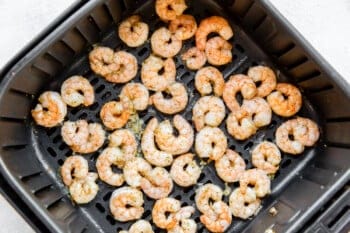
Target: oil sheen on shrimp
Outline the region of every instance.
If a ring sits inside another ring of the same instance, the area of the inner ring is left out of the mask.
[[[183,187],[188,187],[196,184],[198,179],[199,179],[201,173],[201,169],[194,159],[195,155],[191,153],[187,153],[176,158],[173,163],[170,170],[170,174],[175,183]]]
[[[136,155],[137,149],[137,142],[134,134],[131,130],[125,129],[118,129],[113,132],[113,133],[109,135],[109,147],[116,148],[120,149],[123,155],[124,160],[127,161],[134,159]]]
[[[197,29],[197,24],[195,18],[191,15],[179,15],[181,16],[177,16],[175,20],[170,21],[169,27],[169,31],[174,34],[175,37],[180,40],[185,40],[189,39],[194,36],[195,33]]]
[[[123,127],[124,126],[125,126],[129,119],[131,112],[132,107],[130,101],[123,99],[119,100],[121,101],[112,101],[105,103],[101,109],[100,113],[100,117],[104,125],[110,130],[118,129]]]
[[[151,44],[152,50],[155,54],[165,58],[169,58],[173,57],[177,54],[178,54],[182,47],[182,41],[180,40],[174,35],[167,29],[167,28],[163,27],[158,29],[152,34],[151,39]]]
[[[148,37],[149,29],[148,25],[145,23],[141,21],[141,17],[137,15],[133,15],[123,21],[119,26],[118,30],[118,34],[121,40],[130,47],[136,47],[140,46],[145,43]]]
[[[174,228],[178,222],[178,220],[176,214],[181,209],[181,205],[180,201],[173,198],[162,198],[164,199],[157,200],[154,205],[152,211],[152,219],[154,224],[158,227],[162,229],[166,229],[168,230]]]
[[[173,188],[173,182],[169,173],[167,170],[161,167],[156,167],[151,171],[147,173],[146,173],[144,178],[141,178],[141,188],[146,195],[151,198],[156,200],[164,198],[168,196],[171,192]]]
[[[224,155],[219,159],[215,161],[215,165],[216,171],[219,177],[226,182],[234,182],[238,181],[245,170],[246,166],[244,159],[236,152],[230,149],[227,149]]]
[[[227,148],[227,139],[225,135],[219,128],[205,127],[204,128],[200,130],[197,134],[195,141],[195,149],[197,153],[200,158],[209,158],[210,160],[214,160],[214,161],[221,158],[224,154]]]
[[[185,0],[156,0],[155,7],[157,15],[159,16],[161,20],[166,21],[175,20],[177,16],[180,16],[184,12],[187,7]]]
[[[88,106],[94,103],[94,90],[92,86],[89,81],[85,78],[81,76],[73,76],[64,81],[61,87],[61,93],[63,101],[68,105],[72,107],[76,107],[80,105]]]
[[[110,74],[117,71],[119,67],[115,62],[114,60],[115,56],[114,52],[111,48],[99,46],[97,46],[89,53],[89,57],[90,65],[91,69],[97,74],[102,76],[105,77]]]
[[[231,194],[229,198],[229,203],[230,209],[233,215],[234,216],[242,219],[246,219],[254,215],[256,215],[260,208],[261,201],[260,199],[256,197],[256,193],[253,189],[248,187],[246,193],[244,194],[242,193],[240,188],[235,189]]]
[[[117,68],[112,72],[103,77],[105,77],[107,81],[115,83],[125,83],[131,80],[136,76],[138,68],[137,61],[136,57],[132,54],[124,51],[119,51],[114,53],[114,57],[113,61]]]
[[[273,174],[276,173],[279,168],[279,165],[281,161],[281,154],[278,148],[274,143],[266,141],[264,141],[260,143],[253,149],[252,154],[252,164],[256,167],[264,171],[269,174]]]
[[[256,196],[261,198],[269,194],[271,191],[270,185],[271,185],[270,179],[264,171],[259,169],[250,169],[245,171],[242,175],[240,179],[240,188],[242,193],[245,194],[248,192],[249,185],[255,187],[253,188],[256,194]]]
[[[146,87],[140,83],[128,83],[123,87],[121,91],[120,96],[121,99],[126,98],[132,103],[133,109],[137,111],[141,111],[145,110],[148,106],[149,100],[149,93]]]
[[[88,163],[86,159],[81,156],[77,155],[74,155],[67,158],[61,168],[60,172],[63,182],[66,186],[70,186],[75,178],[80,179],[81,179],[85,178],[88,174]]]
[[[221,37],[217,36],[212,38],[208,40],[206,44],[205,51],[207,57],[208,63],[213,64],[211,65],[219,66],[227,64],[231,62],[232,60],[232,45]]]
[[[222,96],[225,84],[225,82],[222,73],[216,68],[211,66],[207,66],[198,70],[195,76],[195,86],[197,90],[202,96],[204,95],[208,95],[213,94],[218,97]]]
[[[193,47],[184,52],[181,57],[184,62],[185,63],[187,68],[191,70],[197,70],[204,66],[207,60],[205,52],[200,50],[197,47]]]
[[[74,179],[72,183],[69,187],[69,190],[72,200],[78,204],[85,204],[93,200],[96,196],[98,192],[99,188],[99,187],[96,183],[96,181],[98,177],[96,173],[95,173],[89,172],[86,177],[81,179]]]
[[[255,83],[260,82],[262,83],[257,88],[257,96],[263,98],[267,96],[275,89],[277,84],[276,77],[276,76],[272,69],[266,66],[255,66],[248,69],[247,75],[252,78]]]

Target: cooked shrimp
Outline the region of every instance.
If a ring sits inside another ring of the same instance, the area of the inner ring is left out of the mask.
[[[158,150],[155,144],[154,133],[154,132],[158,126],[158,121],[155,117],[149,121],[143,133],[141,140],[141,148],[145,158],[148,162],[156,166],[166,167],[167,166],[171,165],[173,158],[172,154],[162,151]]]
[[[157,200],[154,205],[152,211],[152,219],[154,224],[158,227],[162,229],[171,229],[175,227],[178,222],[178,220],[176,214],[181,209],[181,205],[180,201],[173,198],[162,198],[164,199]]]
[[[214,232],[224,232],[230,225],[232,221],[232,214],[228,206],[225,202],[221,201],[217,201],[219,202],[215,202],[212,206],[212,208],[215,214],[213,215],[204,214],[200,216],[200,219],[203,224],[209,231]]]
[[[72,183],[69,187],[69,191],[73,201],[74,201],[79,204],[84,204],[89,202],[93,200],[96,196],[98,192],[99,188],[99,187],[96,183],[96,181],[98,177],[96,173],[95,173],[89,172],[86,177],[82,179],[74,179]]]
[[[112,101],[105,103],[101,109],[100,113],[100,117],[103,123],[108,129],[112,130],[121,128],[128,122],[131,112],[131,102],[127,101],[124,101],[124,99],[121,99],[121,101]]]
[[[281,161],[281,154],[277,146],[273,143],[266,141],[259,143],[253,150],[252,153],[252,164],[256,167],[264,171],[269,174],[273,174],[276,173],[279,168],[279,165]]]
[[[182,46],[182,41],[176,38],[167,28],[163,27],[158,29],[152,34],[151,39],[151,44],[152,50],[155,54],[165,58],[170,58],[175,56],[181,50]]]
[[[257,130],[257,128],[254,123],[252,119],[252,117],[247,111],[243,110],[237,110],[237,111],[230,113],[226,121],[226,125],[227,127],[228,133],[236,139],[239,140],[244,140],[255,134]]]
[[[176,158],[173,163],[170,170],[170,174],[175,183],[179,185],[179,186],[186,187],[196,184],[198,179],[199,179],[201,173],[201,169],[198,165],[194,159],[194,154],[190,153],[187,153]]]
[[[197,207],[200,212],[204,214],[213,215],[215,214],[212,207],[211,202],[218,202],[222,200],[223,195],[223,191],[219,186],[209,183],[202,186],[196,190],[195,201]]]
[[[117,83],[125,83],[129,81],[135,77],[137,73],[138,66],[136,57],[132,54],[124,51],[117,51],[119,52],[115,52],[113,62],[117,65],[117,69],[110,73],[105,76],[106,80],[110,82]]]
[[[179,112],[186,108],[186,106],[188,102],[188,94],[184,84],[179,82],[175,82],[171,84],[163,91],[171,95],[173,97],[168,99],[163,96],[162,92],[158,92],[151,96],[151,100],[156,109],[164,113],[169,114],[174,114]]]
[[[200,130],[197,134],[195,141],[195,149],[199,157],[204,158],[208,158],[211,160],[216,160],[222,157],[224,154],[227,148],[227,139],[225,135],[219,128],[205,127],[204,128]]]
[[[193,144],[194,138],[194,132],[190,123],[189,123],[180,115],[175,115],[173,119],[173,123],[178,133],[177,137],[174,135],[174,131],[172,126],[169,120],[162,121],[156,129],[154,133],[156,142],[158,146],[161,150],[169,153],[175,155],[182,154],[188,152],[191,148]]]
[[[166,89],[170,83],[175,82],[176,72],[176,67],[174,61],[170,58],[163,60],[162,58],[152,55],[150,55],[142,64],[141,75],[141,79],[143,83],[149,90],[156,91],[162,91]],[[164,70],[162,74],[159,73]]]
[[[227,64],[231,62],[232,60],[232,45],[221,37],[217,36],[212,38],[208,40],[206,44],[205,51],[208,62],[209,63],[213,65],[219,66]]]
[[[256,127],[262,127],[270,124],[272,116],[272,112],[270,107],[269,105],[263,98],[259,97],[254,97],[253,99],[247,100],[243,100],[242,109],[246,110],[252,117],[252,119]]]
[[[33,118],[37,124],[46,127],[52,127],[56,126],[61,123],[62,123],[67,113],[67,107],[60,95],[59,93],[51,91],[47,91],[40,95],[40,96],[38,100],[39,102],[36,106],[31,112]]]
[[[257,197],[261,197],[261,198],[267,195],[271,192],[270,185],[270,179],[264,171],[259,169],[250,169],[245,171],[242,175],[240,179],[240,188],[242,193],[245,194],[247,193],[247,188],[248,190],[249,185],[253,186]]]
[[[147,24],[141,21],[141,17],[137,15],[133,15],[128,18],[121,23],[119,27],[118,32],[120,39],[130,47],[136,47],[140,46],[145,43],[148,37],[149,29],[149,28]]]
[[[109,136],[109,147],[115,147],[120,149],[123,155],[124,160],[127,161],[134,159],[137,151],[137,142],[134,134],[131,130],[125,129],[118,129],[120,130],[116,130],[111,134]]]
[[[88,164],[87,160],[82,157],[83,156],[74,155],[67,158],[61,168],[60,172],[63,182],[66,186],[70,186],[75,178],[80,179],[85,178],[88,174]]]
[[[125,162],[125,158],[123,157],[123,153],[117,148],[113,148],[107,147],[109,148],[104,149],[97,159],[96,164],[97,171],[100,178],[103,181],[110,185],[115,186],[121,186],[124,182],[124,177],[122,173],[117,173],[113,172],[112,167],[112,165],[115,165],[121,168],[122,166]]]
[[[247,75],[252,78],[254,82],[261,82],[260,86],[257,87],[257,96],[262,98],[267,96],[275,89],[277,84],[276,77],[276,76],[272,69],[266,66],[254,66],[256,67],[252,67],[248,70]]]
[[[238,181],[245,170],[246,166],[244,159],[236,152],[232,150],[228,149],[227,149],[225,154],[219,159],[215,161],[215,165],[216,171],[219,177],[226,182],[234,182]]]
[[[70,146],[77,145],[81,145],[85,143],[88,139],[89,135],[89,125],[87,121],[85,120],[79,120],[74,122],[70,121],[65,121],[61,129],[61,135],[65,143]]]
[[[167,197],[171,192],[173,188],[173,182],[169,173],[167,170],[161,167],[157,167],[152,170],[152,171],[145,174],[145,178],[141,178],[141,188],[146,195],[151,198],[156,200]]]
[[[206,47],[207,40],[207,36],[211,33],[218,33],[223,39],[228,40],[233,36],[233,32],[231,27],[227,21],[223,17],[215,16],[211,16],[201,21],[195,35],[196,43],[196,47],[200,50],[204,51]]]
[[[61,87],[61,93],[63,101],[68,105],[72,107],[76,107],[82,104],[85,106],[88,106],[94,103],[94,90],[92,86],[89,81],[85,78],[81,76],[73,76],[64,81]]]
[[[295,120],[297,123],[297,128],[295,132],[295,139],[299,141],[305,146],[312,146],[318,141],[320,133],[319,134],[319,129],[316,123],[310,119],[301,117],[297,117]]]
[[[244,194],[241,192],[240,188],[235,189],[231,194],[229,198],[229,203],[230,209],[233,215],[234,216],[242,219],[246,219],[254,215],[256,215],[260,208],[261,199],[260,201],[260,199],[256,197],[256,193],[253,189],[248,187],[246,193]]]
[[[175,20],[177,16],[180,16],[184,11],[187,7],[185,0],[156,0],[155,7],[157,15],[159,16],[161,20],[166,21],[171,20]]]
[[[237,100],[236,96],[238,92],[242,92],[241,93],[244,99],[251,99],[256,95],[257,91],[255,84],[252,79],[247,76],[239,74],[237,75],[232,75],[229,80],[229,81],[225,83],[225,86],[223,92],[223,99],[228,108],[232,111],[232,112],[240,109],[240,105]]]
[[[169,25],[169,31],[174,34],[175,37],[179,40],[185,40],[189,39],[194,36],[195,33],[197,29],[197,24],[195,18],[191,15],[181,15],[176,17],[176,19],[172,20]]]
[[[199,99],[195,104],[192,111],[193,113],[192,119],[194,123],[196,130],[199,131],[206,126],[216,127],[219,126],[225,117],[225,106],[223,102],[220,98],[213,96],[204,96]]]
[[[198,92],[202,95],[208,95],[213,93],[217,96],[222,96],[225,84],[225,82],[222,73],[216,68],[211,66],[207,66],[197,71],[195,78],[195,86]]]
[[[134,110],[141,111],[145,110],[147,108],[149,100],[149,93],[146,87],[140,83],[128,83],[123,87],[121,91],[120,96],[122,98],[126,97],[127,98],[131,101]]]
[[[191,216],[195,211],[194,207],[190,206],[184,206],[186,207],[182,207],[176,214],[176,216],[179,222],[178,223],[174,228],[170,229],[168,229],[168,233],[196,233],[197,229],[197,225],[195,221],[192,219],[190,219]]]
[[[195,70],[197,70],[204,66],[207,60],[205,53],[197,48],[198,47],[193,47],[189,49],[184,53],[183,53],[181,57],[182,59],[185,63],[188,69]]]
[[[152,171],[152,167],[147,161],[140,157],[136,157],[136,158],[130,161],[127,161],[123,169],[124,177],[127,184],[131,186],[136,188],[141,186],[141,181],[144,176]]]
[[[276,91],[272,92],[268,97],[267,95],[267,100],[272,109],[275,114],[285,117],[289,117],[297,113],[300,109],[302,105],[302,97],[300,92],[298,88],[290,84],[286,83],[279,83],[278,85],[277,83]]]
[[[124,222],[141,218],[144,211],[143,205],[144,203],[143,196],[142,192],[135,188],[129,187],[124,187],[117,189],[112,193],[109,204],[110,210],[114,218],[119,221]]]
[[[115,56],[114,51],[110,48],[97,46],[89,53],[89,57],[90,65],[91,69],[97,74],[102,76],[105,77],[110,74],[117,71],[119,67],[115,62],[114,60]]]
[[[148,221],[142,219],[135,222],[135,223],[131,225],[128,231],[121,231],[118,233],[154,233],[154,232],[151,225]]]

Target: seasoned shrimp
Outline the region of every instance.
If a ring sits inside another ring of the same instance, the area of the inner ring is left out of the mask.
[[[211,202],[218,202],[222,200],[223,195],[223,191],[219,186],[209,183],[202,186],[196,190],[195,201],[196,205],[198,209],[201,213],[211,215],[215,215],[215,214],[212,208]]]
[[[89,135],[89,125],[87,121],[85,120],[79,120],[74,122],[70,121],[65,121],[61,129],[61,135],[65,143],[70,146],[77,145],[81,145],[85,143],[88,139]]]
[[[125,83],[129,81],[135,77],[137,73],[138,66],[136,57],[132,54],[124,51],[119,51],[114,54],[114,57],[113,62],[117,65],[117,69],[110,73],[105,76],[106,80],[110,82],[117,83]]]
[[[174,35],[167,29],[167,28],[163,27],[158,29],[152,34],[151,39],[151,44],[152,50],[155,54],[165,58],[170,58],[175,56],[181,50],[182,46],[182,41],[180,40]]]
[[[145,178],[141,178],[141,188],[146,195],[151,198],[156,200],[167,197],[171,192],[173,188],[173,182],[169,173],[167,170],[161,167],[157,167],[152,170],[152,171],[145,174]]]
[[[149,29],[148,25],[145,23],[141,21],[141,17],[137,15],[133,15],[128,18],[121,23],[118,29],[118,32],[120,39],[130,47],[136,47],[140,46],[145,43],[148,37]]]
[[[267,96],[267,100],[272,109],[275,114],[285,117],[289,117],[297,113],[300,109],[302,105],[302,97],[300,92],[298,88],[290,84],[286,83],[279,83],[278,85],[277,83],[276,91],[272,92],[271,94]]]
[[[234,182],[238,181],[245,170],[246,166],[244,159],[236,152],[232,150],[228,149],[227,149],[225,154],[219,159],[215,161],[215,165],[216,171],[219,177],[226,182]]]
[[[102,76],[105,77],[110,74],[117,71],[119,67],[114,61],[115,55],[114,51],[110,48],[97,46],[89,53],[89,57],[90,65],[91,69],[97,74]]]
[[[232,221],[232,214],[230,210],[230,209],[226,203],[222,201],[217,201],[219,202],[215,202],[212,206],[212,208],[215,214],[209,214],[211,215],[206,214],[206,213],[200,216],[200,220],[207,229],[212,232],[224,232],[230,225]]]
[[[125,129],[118,129],[120,130],[116,130],[111,134],[109,136],[109,147],[115,147],[120,149],[123,155],[124,160],[127,161],[131,160],[136,157],[135,156],[137,151],[137,142],[134,134],[131,130]]]
[[[212,38],[208,40],[206,44],[205,51],[207,57],[208,63],[218,66],[224,65],[230,63],[232,60],[232,45],[221,37],[217,36]]]
[[[151,95],[151,100],[156,109],[164,113],[169,114],[174,114],[179,112],[186,108],[186,106],[188,102],[188,94],[184,84],[179,82],[175,82],[171,84],[163,91],[166,92],[172,96],[172,98],[165,98],[162,93],[163,92],[156,92],[152,97]]]
[[[178,218],[178,223],[174,228],[170,229],[168,229],[168,233],[196,233],[197,229],[197,225],[195,221],[192,219],[190,219],[191,216],[195,211],[194,207],[190,206],[184,206],[186,207],[182,207],[176,214],[177,220]]]
[[[254,97],[253,99],[247,100],[243,100],[242,109],[246,110],[252,117],[252,119],[256,127],[262,127],[270,124],[272,116],[272,112],[270,107],[269,105],[263,98],[259,97]]]
[[[267,195],[271,192],[270,186],[271,184],[270,179],[264,171],[259,169],[250,169],[245,171],[242,175],[240,179],[240,188],[242,193],[246,195],[249,185],[253,186],[257,197],[261,197],[261,198]]]
[[[204,51],[206,47],[207,40],[207,36],[211,33],[218,33],[223,39],[228,40],[233,36],[233,32],[231,27],[227,21],[223,17],[217,16],[211,16],[201,21],[195,35],[196,43],[196,47],[200,50]]]
[[[248,187],[246,193],[244,194],[241,192],[240,188],[235,189],[231,194],[229,198],[229,203],[230,209],[233,215],[234,216],[242,219],[246,219],[254,215],[256,215],[260,208],[261,199],[260,201],[260,199],[256,197],[256,193],[253,189]]]
[[[160,19],[164,21],[175,20],[177,16],[179,16],[184,12],[187,7],[185,0],[156,0],[155,7],[157,15],[161,18]]]
[[[253,150],[252,153],[252,164],[256,167],[264,171],[269,174],[273,174],[276,173],[279,168],[279,165],[281,161],[281,154],[277,146],[273,143],[266,141],[259,143]]]
[[[112,193],[109,204],[110,210],[114,218],[119,221],[124,222],[137,219],[140,219],[144,211],[143,205],[144,201],[142,192],[135,188],[129,187],[124,187],[117,189]]]
[[[100,117],[104,125],[110,130],[118,129],[123,127],[128,121],[131,113],[131,102],[129,101],[125,101],[125,99],[121,99],[120,101],[112,101],[105,103],[101,109],[100,113]]]
[[[186,187],[196,184],[198,179],[199,179],[201,173],[201,169],[198,165],[194,159],[194,154],[190,153],[187,153],[176,158],[173,163],[170,170],[170,174],[175,183],[179,185],[179,186]]]
[[[170,58],[163,60],[162,58],[152,55],[150,55],[142,64],[141,75],[141,79],[143,83],[149,90],[156,91],[162,91],[166,89],[170,83],[175,82],[176,73],[176,69],[175,62]],[[163,73],[161,75],[160,73],[163,69]]]
[[[121,231],[118,233],[154,233],[154,232],[151,225],[148,221],[142,219],[135,222],[135,223],[131,225],[128,231]]]
[[[61,87],[61,93],[63,101],[68,105],[72,107],[76,107],[82,104],[85,106],[88,106],[94,103],[94,90],[92,86],[89,81],[85,78],[81,76],[73,76],[68,79],[64,81]]]
[[[31,112],[33,118],[37,124],[46,127],[54,127],[62,123],[67,113],[67,107],[60,95],[59,93],[51,91],[47,91],[40,95],[40,96],[38,100],[39,102],[36,106]]]
[[[225,84],[225,82],[222,73],[216,68],[211,66],[207,66],[197,71],[195,78],[195,86],[198,92],[202,95],[208,95],[213,93],[217,96],[222,96]]]
[[[216,160],[222,157],[224,154],[227,148],[227,139],[225,135],[219,128],[205,127],[204,128],[200,130],[197,134],[195,141],[195,149],[199,157],[204,158],[208,158],[211,160]]]
[[[97,171],[100,178],[103,181],[110,185],[115,186],[121,186],[124,182],[124,177],[122,173],[117,173],[113,172],[112,167],[112,165],[115,165],[121,168],[122,166],[125,162],[125,158],[123,157],[123,153],[117,148],[113,148],[107,147],[109,148],[104,149],[97,159],[96,164]]]
[[[131,101],[134,110],[141,111],[145,110],[147,108],[149,100],[149,93],[146,87],[140,83],[127,83],[122,89],[120,95],[121,98],[127,98]]]
[[[124,177],[127,184],[131,186],[136,188],[141,186],[141,181],[144,176],[152,171],[152,167],[147,161],[140,157],[136,157],[136,158],[130,161],[127,161],[123,169]]]
[[[257,96],[262,98],[267,96],[275,89],[277,84],[276,77],[276,76],[272,69],[266,66],[256,66],[249,68],[249,69],[247,73],[248,76],[252,78],[254,82],[261,82],[260,86],[258,87],[257,88]]]
[[[179,40],[185,40],[189,39],[194,36],[195,33],[197,29],[197,24],[195,18],[191,15],[181,15],[176,17],[176,19],[172,20],[169,25],[169,31],[174,34],[175,37]]]
[[[141,148],[145,158],[148,162],[156,166],[165,167],[171,165],[173,158],[172,154],[157,149],[156,144],[155,146],[154,132],[158,126],[158,119],[154,118],[149,121],[143,133],[141,140]]]
[[[318,140],[320,135],[318,126],[315,122],[307,118],[299,117],[298,116],[295,120],[297,124],[297,128],[295,131],[295,139],[302,143],[305,146],[313,146]]]
[[[181,208],[181,202],[173,198],[162,198],[164,199],[157,200],[154,205],[152,211],[152,219],[154,224],[158,227],[164,229],[171,229],[175,227],[178,222],[178,220],[176,214]]]
[[[225,106],[223,102],[220,98],[213,96],[204,96],[199,99],[195,104],[192,111],[193,115],[192,114],[192,119],[194,123],[196,130],[199,131],[206,126],[216,127],[219,126],[225,117]]]
[[[229,134],[238,140],[244,140],[255,134],[257,130],[257,128],[254,123],[252,119],[252,116],[246,111],[242,109],[243,110],[238,110],[229,114],[227,118],[226,123],[227,129]]]
[[[66,186],[70,186],[72,183],[74,178],[75,179],[80,179],[85,178],[88,174],[88,164],[87,160],[82,157],[83,156],[74,155],[67,158],[61,168],[60,172],[63,182]]]
[[[223,92],[223,99],[228,108],[232,111],[232,112],[240,109],[240,105],[237,100],[236,96],[238,92],[242,92],[241,93],[244,99],[251,99],[256,95],[257,91],[255,84],[252,79],[247,76],[239,74],[235,75],[232,75],[229,80],[229,81],[225,83],[225,86]]]
[[[95,173],[89,172],[86,177],[82,179],[74,179],[72,183],[69,187],[69,190],[72,200],[79,204],[84,204],[89,202],[93,200],[96,196],[98,192],[99,188],[99,187],[96,183],[96,181],[98,177],[99,176]]]
[[[71,146],[71,149],[75,152],[81,153],[85,154],[94,152],[98,150],[103,144],[105,140],[105,132],[100,124],[96,123],[90,123],[88,126],[89,135],[88,136],[87,141],[81,144],[75,144]]]
[[[197,48],[198,47],[193,47],[189,49],[184,53],[183,53],[181,57],[182,59],[185,63],[188,69],[195,70],[197,70],[204,66],[207,60],[205,53]]]
[[[173,123],[178,133],[177,137],[174,135],[174,131],[172,126],[169,120],[164,121],[159,124],[154,133],[156,142],[158,146],[161,150],[169,153],[175,155],[182,154],[188,152],[191,148],[193,144],[194,138],[194,132],[191,125],[180,115],[175,115],[173,119]]]

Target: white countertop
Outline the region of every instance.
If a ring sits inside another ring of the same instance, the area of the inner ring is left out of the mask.
[[[270,0],[275,6],[304,36],[333,67],[345,78],[350,82],[350,43],[348,42],[350,37],[350,0],[339,0],[331,2],[327,0]],[[2,33],[0,43],[0,68],[16,53],[43,29],[75,0],[19,0],[15,1],[11,0],[0,0],[0,26]],[[31,233],[33,231],[6,201],[0,194],[0,233]]]

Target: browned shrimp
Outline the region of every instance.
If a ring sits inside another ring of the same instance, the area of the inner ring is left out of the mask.
[[[230,63],[232,60],[232,45],[221,37],[217,36],[212,38],[208,40],[206,44],[205,51],[207,57],[208,63],[218,66],[224,65]]]
[[[198,47],[193,47],[189,49],[184,53],[182,55],[182,59],[185,63],[188,69],[195,70],[197,70],[204,66],[207,60],[205,53],[197,48]]]
[[[100,112],[100,117],[103,123],[107,128],[111,130],[121,128],[126,124],[130,116],[131,112],[131,105],[129,101],[112,101],[105,104],[104,104]]]
[[[110,73],[105,76],[106,80],[110,82],[117,83],[125,83],[129,81],[135,77],[137,73],[138,68],[137,61],[136,57],[132,54],[124,51],[119,51],[114,54],[114,58],[113,60],[117,67],[117,69]]]
[[[197,24],[195,18],[191,15],[180,15],[170,22],[169,27],[170,32],[174,34],[177,39],[182,40],[186,40],[191,38],[195,33],[197,29]]]
[[[141,21],[141,17],[137,15],[133,15],[128,18],[121,23],[119,27],[118,32],[120,39],[130,47],[137,47],[143,44],[144,44],[148,37],[149,29],[148,25],[145,23]]]
[[[155,4],[155,7],[157,15],[159,16],[161,20],[166,21],[171,20],[175,20],[177,16],[181,15],[183,12],[187,7],[185,0],[157,0]]]
[[[272,69],[266,66],[254,66],[256,67],[251,67],[248,71],[247,75],[252,78],[254,82],[261,82],[261,84],[257,89],[257,96],[262,98],[267,96],[275,89],[277,84],[276,77],[276,76]]]
[[[167,28],[163,27],[158,29],[152,34],[151,39],[151,44],[152,50],[155,54],[163,57],[166,58],[174,57],[181,50],[182,46],[182,41],[180,40],[171,33]]]

